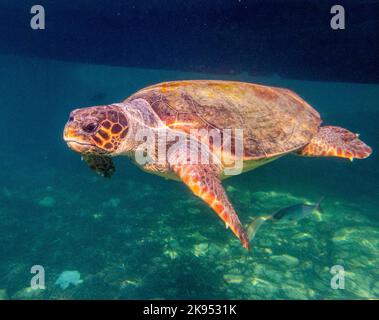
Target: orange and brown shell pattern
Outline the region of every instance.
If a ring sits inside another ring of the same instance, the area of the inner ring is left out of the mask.
[[[244,160],[253,160],[264,159],[285,154],[305,146],[317,132],[321,122],[319,113],[292,91],[285,89],[240,82],[207,80],[193,80],[189,81],[177,81],[161,83],[141,89],[124,101],[129,102],[140,97],[149,103],[156,114],[168,127],[179,131],[188,132],[193,129],[219,130],[221,135],[225,129],[242,129],[243,133]]]

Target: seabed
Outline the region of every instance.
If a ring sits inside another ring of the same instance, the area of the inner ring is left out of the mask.
[[[254,78],[247,75],[226,76],[88,65],[10,56],[0,56],[0,100],[3,107],[1,134],[10,137],[3,148],[0,195],[0,262],[0,299],[348,299],[370,299],[379,297],[379,207],[377,182],[379,178],[376,154],[379,138],[377,134],[379,86],[344,83],[293,81],[277,78]],[[256,216],[270,213],[284,206],[302,202],[315,202],[324,195],[323,214],[313,219],[305,219],[293,224],[266,223],[260,229],[248,253],[214,213],[179,182],[169,181],[142,172],[126,159],[116,159],[116,174],[110,181],[96,176],[65,145],[62,139],[62,129],[70,111],[74,108],[120,101],[140,88],[160,81],[195,78],[230,79],[288,87],[296,91],[321,113],[325,123],[343,126],[360,133],[363,140],[373,147],[375,153],[367,160],[350,162],[338,159],[316,159],[288,156],[251,172],[227,180],[224,185],[244,225]],[[30,290],[31,267],[37,264],[45,268],[45,290]],[[78,270],[82,281],[63,289],[54,283],[65,270]],[[331,267],[341,265],[345,272],[344,289],[331,289]]]

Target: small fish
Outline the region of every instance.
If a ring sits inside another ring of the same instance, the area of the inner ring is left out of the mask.
[[[320,205],[324,198],[323,196],[316,204],[312,205],[301,203],[303,204],[298,204],[289,206],[278,210],[270,215],[257,217],[248,225],[247,230],[248,237],[250,242],[253,240],[257,232],[263,223],[269,220],[282,223],[289,222],[298,221],[308,217],[314,212],[321,213],[323,212]]]

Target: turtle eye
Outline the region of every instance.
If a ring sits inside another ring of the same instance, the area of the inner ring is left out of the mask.
[[[98,125],[99,124],[95,122],[91,122],[91,123],[86,124],[83,128],[84,131],[88,133],[92,133],[93,132],[97,129]]]

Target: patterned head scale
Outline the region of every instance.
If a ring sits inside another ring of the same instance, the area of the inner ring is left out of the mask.
[[[111,154],[117,151],[121,143],[128,133],[128,121],[121,107],[117,105],[110,105],[106,106],[99,106],[73,110],[64,129],[64,139],[71,149],[82,154]]]

